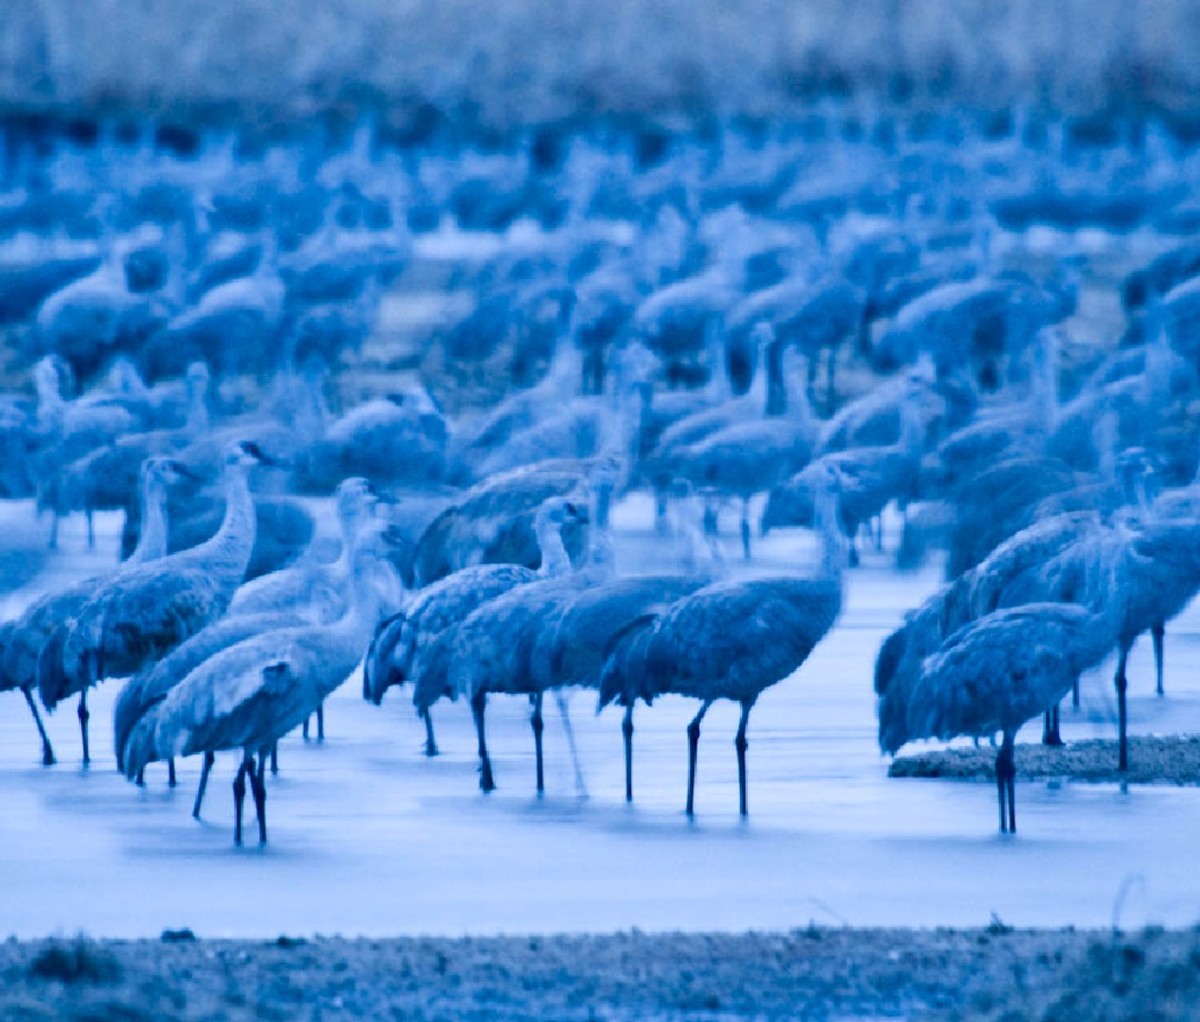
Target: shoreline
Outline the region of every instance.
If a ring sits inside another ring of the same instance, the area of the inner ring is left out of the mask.
[[[981,929],[866,929],[811,926],[784,932],[652,934],[635,930],[605,935],[368,939],[280,937],[272,941],[205,940],[172,930],[160,940],[59,939],[0,943],[0,1016],[9,1019],[174,1020],[276,1018],[327,1019],[667,1019],[794,1018],[839,1020],[883,1018],[1003,1020],[1186,1019],[1200,1011],[1200,930],[1014,930],[997,919]]]

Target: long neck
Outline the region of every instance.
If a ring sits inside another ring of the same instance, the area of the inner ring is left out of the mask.
[[[923,447],[924,439],[924,424],[915,399],[910,397],[901,405],[901,434],[898,445],[905,454],[919,454]]]
[[[250,490],[246,468],[238,465],[226,469],[225,488],[226,509],[222,523],[216,534],[206,543],[194,549],[203,560],[207,571],[228,585],[230,599],[235,588],[243,580],[256,539],[256,517],[254,500]]]
[[[141,524],[138,542],[127,563],[138,564],[156,560],[166,555],[168,547],[168,527],[166,511],[166,495],[162,484],[152,476],[148,474],[141,479],[140,502]]]
[[[188,407],[186,417],[185,430],[191,435],[202,435],[208,428],[210,422],[207,401],[207,387],[206,383],[196,379],[188,379],[187,386]]]
[[[49,362],[44,362],[35,370],[34,379],[38,402],[38,414],[42,419],[60,412],[65,403],[60,390],[57,372]]]
[[[572,570],[570,559],[562,539],[561,531],[550,523],[538,521],[536,533],[541,555],[541,565],[538,573],[544,577],[553,577],[565,574]]]
[[[838,515],[838,500],[836,492],[827,489],[817,495],[816,517],[821,535],[821,557],[819,575],[820,579],[840,582],[846,559],[846,550]]]

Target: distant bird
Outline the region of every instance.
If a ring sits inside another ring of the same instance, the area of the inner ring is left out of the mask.
[[[62,379],[69,371],[64,361],[48,355],[34,366],[33,374],[38,396],[36,424],[39,441],[36,474],[38,511],[49,510],[53,516],[49,544],[52,549],[57,546],[59,517],[68,510],[64,492],[64,471],[71,463],[95,450],[113,444],[120,436],[136,429],[136,419],[127,409],[116,404],[94,403],[81,399],[67,400],[61,393]],[[88,545],[95,545],[89,516]]]
[[[6,623],[0,649],[0,690],[21,688],[42,736],[44,765],[50,765],[56,761],[31,693],[37,683],[41,660],[61,652],[62,642],[80,610],[109,576],[102,575],[80,581],[66,588],[39,598],[16,621]],[[168,487],[182,477],[186,471],[179,463],[164,459],[150,459],[143,465],[141,473],[141,499],[147,524],[138,546],[121,570],[151,562],[164,556],[167,549],[167,525],[165,509]],[[82,692],[79,711],[84,742],[84,763],[88,762],[86,693]]]
[[[223,649],[199,665],[160,702],[142,717],[126,744],[125,775],[134,780],[148,762],[162,758],[232,749],[241,751],[243,758],[233,785],[235,809],[235,843],[241,845],[243,801],[248,780],[258,817],[260,843],[266,843],[265,794],[265,766],[268,752],[277,741],[296,727],[351,674],[377,621],[382,599],[373,570],[378,563],[376,554],[363,552],[354,569],[354,597],[344,615],[334,623],[272,630]]]
[[[74,692],[80,693],[106,677],[132,674],[161,657],[224,613],[245,573],[255,538],[254,504],[247,479],[250,469],[268,458],[251,442],[235,442],[227,448],[225,462],[226,511],[221,527],[212,539],[194,548],[124,570],[109,583],[100,585],[79,609],[73,626],[63,643],[61,658],[40,658],[37,678],[43,703],[50,709]]]
[[[761,527],[764,534],[773,528],[792,525],[809,526],[814,523],[816,495],[831,469],[840,477],[839,515],[849,546],[851,565],[859,563],[854,541],[861,526],[881,513],[894,500],[902,511],[919,494],[920,466],[925,437],[924,423],[918,406],[919,384],[915,384],[903,409],[903,430],[897,442],[887,446],[857,448],[825,454],[771,491],[762,516]]]
[[[571,595],[612,576],[612,553],[603,530],[591,530],[588,561],[574,571],[559,532],[552,527],[562,525],[570,511],[566,506],[552,507],[538,511],[544,524],[538,538],[546,543],[538,579],[509,590],[476,608],[448,635],[448,677],[455,693],[465,696],[470,703],[478,737],[481,772],[480,787],[486,794],[495,788],[485,737],[484,714],[489,693],[528,694],[533,707],[531,721],[535,742],[536,790],[540,795],[545,788],[542,749],[542,691],[536,686],[531,671],[532,652],[545,622]],[[564,727],[568,727],[564,702],[558,704],[564,716]]]
[[[574,500],[590,485],[594,491],[611,487],[621,472],[620,461],[606,457],[584,460],[566,459],[537,463],[496,476],[465,490],[454,504],[436,517],[424,531],[414,552],[413,569],[415,585],[424,587],[452,572],[471,565],[483,563],[518,563],[536,569],[541,553],[532,527],[537,509],[551,496]],[[582,545],[577,523],[563,536],[568,551],[578,556]]]
[[[887,687],[880,700],[880,747],[891,755],[910,740],[932,737],[946,739],[962,734],[988,738],[999,732],[1004,736],[995,762],[1002,832],[1016,832],[1014,740],[1017,731],[1028,719],[1041,714],[1061,700],[1080,673],[1100,662],[1113,646],[1112,617],[1074,604],[1037,603],[990,613],[953,633],[923,664],[915,685]]]
[[[737,498],[741,505],[741,536],[744,559],[750,559],[750,537],[749,506],[751,498],[798,472],[809,462],[817,439],[817,428],[809,408],[807,395],[802,385],[799,392],[785,397],[788,403],[778,414],[725,426],[678,451],[675,457],[677,472],[699,490]],[[782,359],[786,367],[777,373],[782,384],[791,374],[793,360],[802,361],[798,353],[773,346],[765,353],[768,360]]]
[[[845,553],[837,515],[838,474],[828,468],[818,495],[818,523],[822,539],[821,569],[815,578],[771,578],[713,583],[671,604],[661,615],[629,630],[611,652],[600,679],[600,707],[616,699],[627,705],[640,697],[647,702],[667,692],[701,699],[701,708],[688,727],[689,771],[686,812],[692,816],[700,722],[716,698],[733,699],[741,704],[741,717],[735,742],[738,757],[740,813],[747,813],[745,756],[747,719],[759,695],[802,665],[839,616],[842,603],[842,569]]]

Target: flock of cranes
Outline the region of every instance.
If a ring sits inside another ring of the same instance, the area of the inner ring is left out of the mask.
[[[476,150],[443,138],[390,148],[365,125],[345,143],[186,136],[169,147],[117,130],[81,140],[0,131],[0,321],[12,390],[0,395],[0,497],[33,500],[56,546],[61,516],[109,511],[125,511],[124,562],[105,573],[43,596],[0,627],[0,690],[21,690],[38,726],[46,765],[56,759],[38,712],[77,696],[84,764],[89,760],[87,692],[106,678],[125,678],[113,721],[118,768],[140,784],[150,763],[203,755],[197,817],[216,752],[236,753],[236,841],[241,842],[247,785],[266,841],[266,772],[279,739],[307,722],[361,662],[364,698],[407,684],[435,756],[434,703],[461,697],[475,721],[482,791],[496,787],[484,725],[490,695],[529,699],[537,792],[544,790],[543,699],[552,694],[571,738],[563,689],[581,686],[622,707],[627,799],[633,800],[633,707],[672,692],[700,702],[688,728],[687,813],[693,814],[700,723],[714,700],[736,701],[740,813],[747,813],[748,717],[763,691],[799,670],[840,617],[844,582],[890,507],[904,519],[902,553],[943,545],[949,581],[882,643],[875,669],[880,746],[890,754],[917,738],[1001,737],[996,767],[1002,831],[1015,830],[1014,735],[1027,720],[1046,714],[1046,742],[1058,742],[1058,703],[1115,650],[1119,769],[1127,768],[1126,658],[1138,635],[1152,634],[1161,695],[1165,627],[1200,588],[1200,257],[1194,201],[1200,154],[1151,124],[1136,140],[1090,145],[1061,124],[821,116],[778,131],[724,126],[711,137],[549,131]],[[386,335],[381,301],[446,246],[484,237],[495,243],[453,258],[440,286],[471,296],[390,365],[370,362]],[[653,494],[657,528],[675,551],[676,571],[653,575],[618,572],[610,509],[636,489]],[[734,505],[741,559],[754,564],[755,531],[807,527],[818,536],[819,564],[775,578],[735,573],[722,552],[720,515]],[[1120,280],[1076,238],[1134,234],[1155,248]],[[1023,236],[1048,226],[1060,232],[1050,260],[1024,259]],[[311,499],[334,497],[338,544],[320,534]],[[1122,302],[1126,320],[1100,327],[1083,311]],[[361,385],[372,365],[386,382],[372,394]]]

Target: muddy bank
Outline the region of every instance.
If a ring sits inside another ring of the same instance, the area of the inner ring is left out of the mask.
[[[1061,747],[1050,747],[1039,744],[1018,744],[1015,750],[1018,780],[1060,780],[1077,782],[1191,785],[1200,784],[1200,735],[1132,737],[1128,739],[1128,771],[1117,771],[1118,754],[1116,740],[1098,739],[1070,742]],[[897,757],[889,767],[889,777],[960,779],[965,780],[994,779],[995,749],[982,745],[978,748],[953,748]]]
[[[1014,931],[995,920],[988,929],[919,931],[810,928],[779,934],[703,935],[621,933],[610,936],[365,940],[281,938],[270,942],[207,941],[172,932],[159,941],[100,942],[83,939],[6,943],[0,947],[0,1018],[26,1021],[60,1019],[84,1022],[274,1019],[506,1019],[716,1019],[745,1018],[859,1019],[878,1018],[1015,1020],[1190,1019],[1200,1014],[1200,930],[1121,932]]]

